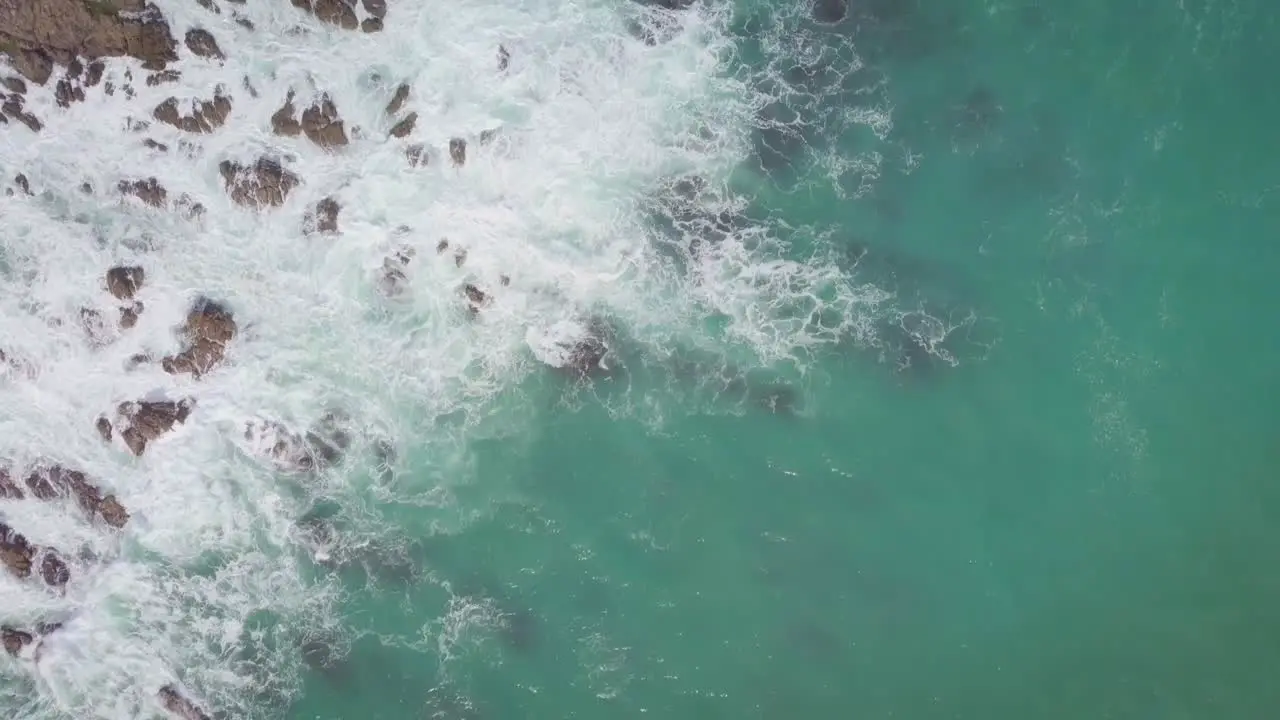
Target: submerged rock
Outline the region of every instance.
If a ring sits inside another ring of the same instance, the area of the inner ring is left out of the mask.
[[[248,166],[229,160],[221,161],[219,168],[225,185],[235,203],[248,207],[259,208],[281,205],[292,190],[300,184],[299,178],[276,162],[265,158],[259,158],[253,165]]]
[[[174,685],[165,685],[157,692],[157,698],[165,709],[183,720],[212,720],[211,716],[189,699],[182,695]]]
[[[460,167],[464,165],[466,160],[466,141],[461,138],[454,138],[449,141],[449,151],[450,157],[454,165]]]
[[[296,137],[302,133],[302,126],[296,118],[297,110],[293,103],[294,92],[290,89],[282,106],[272,115],[271,120],[273,132],[278,135],[290,137]]]
[[[346,416],[336,410],[325,414],[313,429],[301,435],[288,429],[283,423],[270,420],[258,420],[247,423],[244,436],[254,454],[269,459],[280,471],[297,473],[308,472],[328,467],[340,461],[349,447],[351,440]]]
[[[538,359],[549,365],[566,371],[579,378],[592,378],[610,375],[614,371],[609,362],[611,351],[609,341],[611,333],[605,324],[598,320],[587,321],[565,320],[556,323],[542,332],[531,328],[525,339]]]
[[[118,188],[122,193],[133,196],[150,206],[159,208],[165,206],[167,199],[167,191],[154,176],[143,180],[122,181],[118,184]]]
[[[23,649],[35,641],[35,637],[30,633],[18,630],[6,626],[0,628],[0,640],[2,640],[5,651],[12,656],[18,656]]]
[[[411,246],[404,246],[384,259],[381,274],[378,280],[378,287],[383,296],[394,297],[399,295],[403,292],[408,280],[407,271],[416,251]]]
[[[318,202],[313,210],[309,211],[304,221],[304,230],[309,233],[314,232],[329,234],[338,232],[338,219],[341,209],[341,205],[331,197],[326,197]]]
[[[183,337],[187,347],[176,355],[165,357],[162,361],[163,370],[171,374],[191,373],[197,379],[223,361],[227,344],[236,336],[237,326],[231,312],[218,303],[201,298],[188,313],[183,329]]]
[[[116,298],[122,300],[131,300],[142,285],[145,279],[145,272],[143,268],[138,266],[117,266],[108,270],[106,274],[106,282],[108,291]]]
[[[125,426],[121,433],[121,437],[135,456],[141,456],[149,443],[169,431],[177,424],[184,423],[195,404],[194,399],[187,398],[177,402],[167,401],[140,401],[123,403],[116,408]]]

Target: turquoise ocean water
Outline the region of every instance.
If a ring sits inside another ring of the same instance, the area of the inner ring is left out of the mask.
[[[743,200],[740,223],[778,240],[776,258],[837,268],[863,289],[894,293],[874,318],[824,336],[818,328],[842,322],[794,297],[757,327],[797,322],[828,341],[778,358],[736,356],[728,344],[621,342],[625,371],[584,384],[555,371],[532,372],[486,401],[484,419],[432,442],[401,438],[392,494],[355,468],[345,489],[319,498],[299,524],[355,533],[369,542],[338,569],[315,563],[307,576],[337,578],[342,592],[324,626],[273,637],[289,618],[252,614],[244,632],[256,638],[226,651],[245,662],[286,644],[306,662],[290,682],[240,687],[254,713],[297,720],[647,718],[678,720],[1073,719],[1262,720],[1280,709],[1280,583],[1272,566],[1280,546],[1279,341],[1267,312],[1280,304],[1280,177],[1276,159],[1280,101],[1273,78],[1280,56],[1280,14],[1262,0],[1002,1],[853,0],[838,25],[813,23],[809,6],[747,1],[734,4],[715,73],[775,99],[756,108],[749,149],[735,165],[702,172]],[[738,326],[723,314],[707,310],[694,337],[723,338]],[[697,259],[675,253],[672,272]]]

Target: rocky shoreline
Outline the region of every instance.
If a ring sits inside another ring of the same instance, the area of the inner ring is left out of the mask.
[[[32,108],[47,107],[56,113],[97,93],[134,99],[133,71],[151,88],[179,79],[180,70],[169,67],[187,53],[209,62],[223,62],[235,49],[208,29],[192,28],[177,39],[163,13],[148,0],[0,0],[0,133],[41,134],[47,121]],[[131,513],[85,473],[50,460],[19,468],[0,460],[0,521],[12,501],[61,503],[104,532],[129,533]],[[146,351],[134,354],[130,367],[157,362],[166,374],[198,381],[232,362],[241,330],[232,301],[201,296],[194,299],[181,326],[173,329],[178,350],[158,358]],[[334,410],[308,430],[296,431],[270,419],[246,423],[243,439],[281,472],[312,473],[341,462],[352,441],[349,418]],[[164,436],[200,416],[197,398],[189,395],[173,399],[121,398],[83,430],[140,459]],[[328,153],[349,153],[369,132],[347,124],[335,99],[323,90],[290,88],[263,131],[283,139],[304,141]],[[450,139],[437,148],[415,138],[419,130],[413,85],[401,82],[386,101],[384,139],[400,148],[407,169],[443,166],[461,172],[498,137],[495,130]],[[243,212],[265,214],[295,201],[308,184],[283,158],[260,155],[223,159],[216,165],[227,197]],[[93,349],[124,341],[146,311],[148,272],[142,265],[124,264],[104,269],[101,279],[104,300],[114,311],[83,307],[78,314],[85,341]],[[172,96],[134,116],[129,129],[140,133],[154,120],[195,138],[219,132],[230,121],[240,90],[219,85],[193,101]],[[0,523],[0,562],[12,576],[62,594],[84,568],[61,552]],[[434,256],[460,269],[469,259],[466,244],[443,237],[404,243],[388,254],[369,283],[390,300],[410,290],[415,266]],[[376,34],[396,19],[385,0],[289,0],[294,9],[343,30]],[[172,213],[191,221],[207,210],[188,195],[171,193],[155,176],[116,179],[115,197],[151,212]],[[584,321],[585,335],[568,341],[561,370],[577,379],[608,376],[612,338],[599,321]],[[511,286],[513,276],[503,273],[489,280],[462,276],[457,283],[457,307],[463,318],[476,319],[501,301],[502,289]],[[42,641],[62,627],[51,621],[26,628],[0,626],[5,651],[13,657],[38,660]],[[301,230],[309,235],[329,236],[342,234],[340,199],[331,195],[310,203]],[[155,691],[156,702],[173,716],[191,720],[210,716],[173,684]],[[41,368],[15,351],[0,348],[0,383],[37,377]],[[227,15],[248,30],[254,26],[241,12],[244,0],[196,0],[210,16]],[[18,198],[39,196],[28,175],[21,173],[13,176],[5,194]],[[516,60],[504,45],[495,46],[492,73],[507,73]],[[124,78],[104,75],[108,58],[131,58],[134,64]],[[170,147],[149,138],[143,143],[150,152],[167,153]],[[251,78],[245,76],[242,91],[257,97]],[[29,101],[38,94],[52,96],[53,104]],[[79,190],[93,194],[87,182]]]

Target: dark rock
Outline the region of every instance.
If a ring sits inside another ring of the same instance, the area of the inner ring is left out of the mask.
[[[297,112],[293,102],[294,92],[290,90],[283,105],[272,115],[271,120],[273,132],[278,135],[295,137],[302,133],[302,125],[294,118]]]
[[[24,81],[15,77],[7,77],[0,80],[0,85],[12,92],[20,94],[25,94],[27,91],[27,87]]]
[[[416,112],[412,112],[391,128],[390,135],[399,138],[403,138],[412,133],[415,127],[418,116]]]
[[[37,549],[30,545],[25,537],[4,523],[0,521],[0,561],[16,576],[20,578],[26,578],[30,576],[32,565]]]
[[[157,697],[165,709],[184,720],[212,720],[211,716],[190,700],[182,695],[174,685],[166,685],[158,691]]]
[[[168,146],[149,138],[143,140],[144,146],[162,152],[168,152]]]
[[[111,443],[113,435],[113,428],[108,418],[104,417],[99,417],[96,422],[95,426],[98,432],[105,442]]]
[[[24,493],[14,480],[6,468],[0,467],[0,499],[23,499]]]
[[[338,221],[341,205],[331,197],[327,197],[318,202],[313,211],[309,213],[306,224],[308,230],[323,233],[336,233],[338,229]]]
[[[82,88],[68,79],[65,78],[58,81],[55,90],[55,100],[59,106],[64,108],[69,107],[71,103],[76,102],[84,101],[85,94]]]
[[[464,293],[468,300],[470,310],[473,314],[478,313],[481,308],[489,302],[490,298],[474,284],[466,284],[464,287]]]
[[[75,58],[67,65],[66,77],[73,80],[78,80],[85,69],[79,58]]]
[[[407,84],[400,84],[397,88],[391,100],[386,107],[386,113],[393,116],[399,113],[407,99],[410,93],[410,86]]]
[[[176,82],[181,78],[181,72],[170,69],[151,74],[146,79],[146,85],[149,87],[156,87],[162,84]]]
[[[336,107],[328,95],[324,95],[310,107],[303,111],[301,119],[302,131],[312,142],[325,149],[347,145],[349,141],[346,134],[344,123],[339,116]]]
[[[207,10],[216,14],[220,14],[221,11],[217,4],[212,0],[196,0],[200,5]]]
[[[451,159],[454,165],[459,167],[465,164],[466,158],[466,140],[459,138],[454,138],[449,141],[449,151]]]
[[[65,562],[53,550],[46,550],[40,562],[40,573],[47,585],[57,588],[65,587],[70,578],[70,572]]]
[[[117,188],[123,193],[134,196],[152,207],[163,207],[167,200],[167,190],[159,184],[156,178],[152,177],[145,180],[127,181],[121,181]]]
[[[206,58],[215,58],[222,61],[226,57],[220,49],[213,35],[206,30],[193,28],[187,31],[185,38],[185,43],[188,49],[196,55]]]
[[[193,399],[188,398],[178,402],[164,401],[142,401],[122,403],[117,409],[127,425],[121,432],[121,437],[134,455],[141,456],[149,443],[169,431],[177,424],[184,423],[195,403]]]
[[[234,17],[236,23],[245,28],[251,31],[255,30],[255,27],[251,20],[237,14]]]
[[[498,52],[498,68],[500,72],[506,71],[508,69],[510,60],[510,55],[507,49],[503,45],[499,45]]]
[[[9,117],[17,120],[24,124],[33,132],[40,132],[43,126],[39,119],[32,114],[24,110],[23,105],[22,96],[18,95],[13,95],[6,98],[0,108]]]
[[[363,0],[363,5],[366,11],[372,16],[379,19],[385,18],[387,11],[387,4],[386,0]]]
[[[37,48],[29,48],[9,53],[10,61],[18,72],[29,80],[39,85],[43,85],[47,83],[52,74],[54,64],[52,58],[45,52]]]
[[[449,247],[449,241],[447,238],[443,238],[436,244],[436,250],[437,254],[443,254]]]
[[[368,33],[381,32],[384,28],[384,20],[377,18],[366,18],[363,22],[362,20],[360,27],[363,32]]]
[[[215,89],[215,94],[212,100],[195,101],[192,115],[183,115],[179,112],[178,101],[175,97],[170,97],[155,108],[152,115],[155,119],[188,132],[199,133],[209,133],[225,124],[233,106],[231,98],[225,94],[222,87]]]
[[[319,20],[350,30],[356,29],[359,25],[358,19],[353,8],[355,0],[290,0],[294,7],[310,12]]]
[[[133,298],[136,292],[143,284],[145,280],[145,272],[143,268],[138,266],[117,266],[108,270],[106,274],[106,282],[108,291],[116,298],[122,300],[129,300]]]
[[[455,266],[459,268],[463,266],[467,258],[467,250],[464,248],[458,248],[455,252],[454,256],[455,262]]]
[[[14,178],[14,184],[21,189],[24,194],[30,195],[32,194],[29,186],[29,182],[26,176],[19,172]]]
[[[220,163],[219,168],[226,187],[234,201],[242,206],[258,208],[282,205],[290,192],[300,183],[297,176],[285,169],[278,163],[265,158],[260,158],[251,166],[245,166],[229,160]]]

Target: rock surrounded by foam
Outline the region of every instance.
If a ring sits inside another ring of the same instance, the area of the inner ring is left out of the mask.
[[[24,579],[30,576],[33,569],[38,569],[40,575],[47,585],[56,588],[63,588],[70,579],[70,573],[66,564],[54,550],[30,543],[25,536],[4,523],[0,523],[0,561],[16,576]]]
[[[542,362],[552,367],[563,369],[583,378],[600,376],[610,373],[612,369],[608,361],[610,350],[606,341],[607,333],[601,323],[572,320],[562,320],[545,329],[530,328],[526,335],[526,340],[534,355]]]
[[[137,401],[121,403],[117,408],[117,414],[123,427],[120,434],[126,445],[134,455],[141,456],[149,444],[171,430],[176,425],[185,423],[195,403],[193,399],[188,398],[180,401]]]
[[[178,354],[162,359],[162,369],[171,374],[190,374],[198,378],[222,362],[228,345],[237,334],[237,325],[230,311],[222,305],[206,299],[198,300],[188,314],[182,332],[186,347]]]
[[[52,500],[73,496],[83,511],[92,517],[97,517],[112,527],[122,528],[129,520],[129,514],[113,495],[103,495],[98,487],[89,482],[85,474],[56,465],[35,467],[26,478],[25,484],[35,499]],[[7,479],[4,471],[0,469],[0,497],[23,497],[21,491],[12,481]]]
[[[257,208],[273,207],[282,205],[288,196],[300,183],[298,176],[282,167],[278,162],[265,158],[260,158],[251,165],[245,165],[234,161],[226,160],[219,163],[219,170],[225,185],[232,198],[236,203],[246,207]]]

